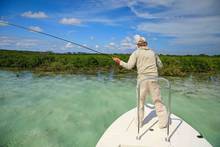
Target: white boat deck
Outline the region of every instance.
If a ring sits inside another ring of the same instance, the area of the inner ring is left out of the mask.
[[[144,125],[140,131],[140,140],[136,139],[137,135],[137,125],[136,120],[137,112],[136,108],[133,109],[124,114],[115,121],[112,124],[105,132],[95,147],[167,147],[211,147],[211,145],[203,138],[196,137],[200,134],[188,124],[184,121],[178,117],[172,114],[171,116],[170,133],[170,142],[167,142],[165,138],[167,137],[167,129],[159,129],[158,126],[156,114],[154,109],[150,107],[145,107],[145,112],[146,116],[144,120]]]

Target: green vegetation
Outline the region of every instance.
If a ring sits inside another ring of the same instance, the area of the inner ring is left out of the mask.
[[[48,52],[38,52],[22,51],[18,51],[0,50],[0,68],[6,68],[24,70],[31,70],[37,72],[56,72],[79,73],[95,73],[99,71],[110,72],[108,71],[113,70],[117,73],[135,72],[133,71],[135,70],[129,71],[117,66],[111,59],[104,55],[94,54],[74,54],[68,53],[64,54],[60,54]],[[192,55],[185,56],[161,55],[159,55],[164,65],[164,67],[160,72],[161,75],[172,76],[183,76],[189,73],[220,73],[220,56],[212,56],[202,55],[190,56]],[[126,54],[118,54],[116,55],[112,55],[118,57],[125,61],[127,61],[130,55]]]

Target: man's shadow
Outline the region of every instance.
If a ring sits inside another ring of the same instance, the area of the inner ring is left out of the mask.
[[[153,118],[157,117],[156,112],[157,111],[153,110],[144,118],[143,122],[143,126],[144,125],[150,122]]]
[[[146,105],[145,106],[151,109],[153,110],[145,117],[143,121],[143,125],[144,125],[150,122],[153,118],[157,117],[155,107],[154,106]],[[171,125],[172,121],[170,118],[170,122],[169,125]]]

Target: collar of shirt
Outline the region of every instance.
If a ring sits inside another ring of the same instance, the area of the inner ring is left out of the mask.
[[[143,50],[141,49],[145,50],[149,50],[150,48],[149,49],[147,45],[146,47],[141,47],[137,49],[140,49]]]

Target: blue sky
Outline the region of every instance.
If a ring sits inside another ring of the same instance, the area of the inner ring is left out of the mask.
[[[128,0],[54,0],[0,0],[0,20],[17,24],[48,33],[73,41],[77,42],[95,49],[102,52],[111,53],[130,53],[135,50],[135,46],[133,36],[137,34],[143,35],[148,41],[150,48],[161,54],[220,54],[220,13],[219,8],[220,4],[220,0],[135,0],[137,1]],[[38,51],[69,52],[87,52],[87,50],[61,41],[34,33],[7,26],[0,23],[0,48],[7,49]]]

